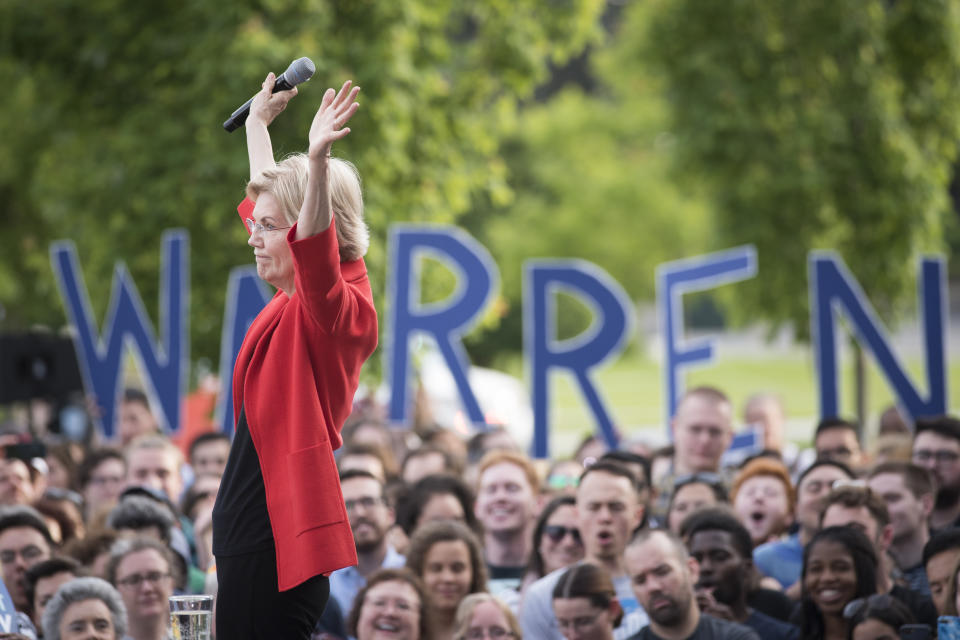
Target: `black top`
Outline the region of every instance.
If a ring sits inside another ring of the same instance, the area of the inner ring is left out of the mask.
[[[742,623],[752,629],[764,640],[798,640],[800,637],[800,629],[794,625],[786,623],[754,610],[750,615],[747,620]]]
[[[701,615],[699,623],[692,634],[684,640],[761,640],[755,631],[743,625],[723,620],[706,615]],[[647,626],[631,637],[627,640],[663,640]]]
[[[265,489],[259,459],[250,435],[244,409],[241,405],[237,427],[212,514],[213,534],[212,550],[215,556],[229,556],[273,549],[274,543],[266,500]]]
[[[925,624],[929,625],[932,629],[936,629],[938,621],[938,614],[931,598],[901,585],[894,585],[889,594],[905,603],[912,613],[917,623]]]
[[[787,595],[780,591],[764,588],[759,588],[748,593],[747,602],[748,606],[759,612],[771,617],[789,623],[795,604]]]

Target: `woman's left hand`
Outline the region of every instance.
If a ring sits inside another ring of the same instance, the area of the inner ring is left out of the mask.
[[[309,133],[309,157],[313,160],[328,156],[333,142],[341,139],[350,133],[350,129],[344,126],[357,110],[359,105],[355,100],[360,88],[352,86],[352,81],[347,81],[337,93],[331,88],[325,92],[321,105],[314,118]]]

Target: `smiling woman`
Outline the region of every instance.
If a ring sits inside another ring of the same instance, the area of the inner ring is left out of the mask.
[[[382,569],[371,575],[365,586],[358,592],[347,620],[347,631],[358,640],[371,640],[384,634],[395,640],[429,640],[433,638],[432,627],[427,608],[427,597],[422,583],[408,568],[398,569]]]
[[[848,637],[848,620],[844,615],[846,607],[854,600],[871,596],[877,593],[877,561],[873,546],[863,533],[851,527],[837,526],[826,528],[816,534],[804,550],[802,577],[801,620],[797,621],[801,629],[803,638],[818,640],[844,639]]]

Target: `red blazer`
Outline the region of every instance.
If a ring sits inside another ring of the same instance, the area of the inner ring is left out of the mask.
[[[357,564],[355,544],[346,513],[333,451],[343,443],[339,431],[350,412],[361,367],[377,344],[377,318],[363,259],[340,263],[335,227],[334,223],[324,232],[296,242],[296,224],[286,238],[292,252],[295,271],[295,293],[290,297],[280,290],[255,319],[246,334],[235,365],[232,390],[235,409],[244,408],[252,441],[259,457],[276,551],[279,590],[286,591],[314,576]]]

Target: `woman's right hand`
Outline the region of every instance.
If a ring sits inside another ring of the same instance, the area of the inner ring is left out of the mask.
[[[255,96],[251,105],[248,121],[258,122],[268,127],[277,116],[284,110],[291,99],[297,95],[298,91],[296,86],[289,90],[273,93],[273,88],[276,82],[276,78],[273,72],[270,72],[264,81],[260,92]]]

